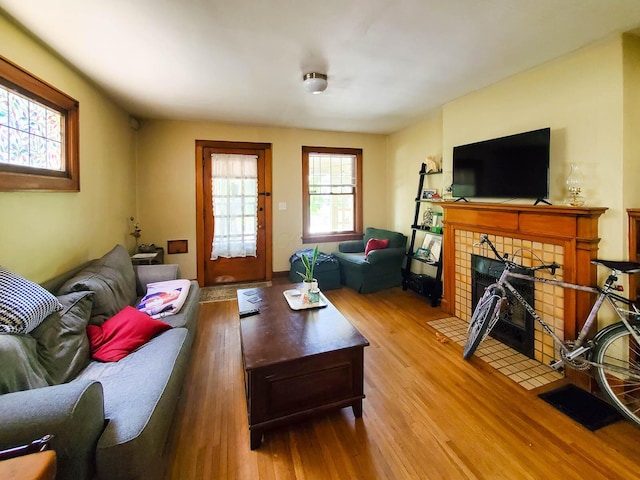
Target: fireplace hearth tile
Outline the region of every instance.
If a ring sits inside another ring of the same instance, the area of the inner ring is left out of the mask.
[[[491,337],[487,337],[477,350],[475,355],[506,376],[527,390],[531,390],[564,378],[562,374],[555,371],[548,366],[524,355]],[[467,338],[468,323],[456,317],[450,317],[427,322],[427,324],[459,345],[464,346]]]

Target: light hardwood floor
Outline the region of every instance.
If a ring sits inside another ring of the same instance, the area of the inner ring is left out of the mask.
[[[307,479],[311,480],[346,479],[640,479],[640,429],[623,421],[594,432],[586,430],[476,357],[470,362],[462,361],[460,345],[439,342],[427,321],[447,316],[416,295],[397,288],[362,296],[347,288],[325,292],[334,305],[367,337],[371,345],[365,349],[365,395],[362,419],[355,420],[350,407],[266,433],[261,449],[250,451],[247,425],[236,301],[203,304],[190,367],[167,447],[168,466],[166,480],[222,479]]]

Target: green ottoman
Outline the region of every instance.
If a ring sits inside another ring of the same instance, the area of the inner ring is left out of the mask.
[[[314,271],[314,276],[318,281],[318,286],[321,291],[325,291],[341,287],[340,280],[340,275],[339,264],[337,260],[333,255],[319,252]],[[304,267],[301,259],[302,255],[306,255],[311,259],[313,253],[313,249],[306,249],[304,250],[299,250],[290,257],[290,264],[289,281],[293,283],[300,283],[303,279],[297,272],[304,273]]]

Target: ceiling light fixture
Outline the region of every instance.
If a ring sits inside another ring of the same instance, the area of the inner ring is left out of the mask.
[[[303,79],[303,84],[305,89],[309,92],[313,94],[317,94],[321,93],[326,89],[328,84],[327,79],[327,75],[314,72],[304,74]]]

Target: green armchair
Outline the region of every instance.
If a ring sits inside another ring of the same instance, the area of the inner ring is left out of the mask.
[[[406,252],[407,237],[401,233],[370,227],[366,229],[362,240],[342,242],[338,245],[339,251],[333,253],[339,262],[340,268],[341,283],[361,293],[370,293],[401,285],[402,281],[402,267]],[[389,244],[387,248],[370,251],[365,260],[365,247],[370,239],[389,239]]]

